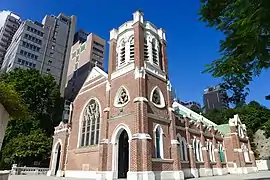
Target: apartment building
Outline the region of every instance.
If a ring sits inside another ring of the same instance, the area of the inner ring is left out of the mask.
[[[73,45],[79,41],[82,43],[86,41],[88,36],[90,33],[87,32],[81,29],[79,30],[75,33],[74,38]]]
[[[206,112],[210,110],[211,109],[222,109],[227,108],[228,105],[227,104],[225,101],[225,99],[227,95],[226,90],[221,87],[220,85],[216,85],[208,88],[204,90],[203,98],[205,109]]]
[[[24,21],[20,26],[14,36],[5,56],[2,68],[2,70],[7,72],[17,68],[27,69],[32,68],[39,70],[41,74],[50,74],[54,77],[56,81],[60,86],[60,90],[62,95],[64,95],[64,89],[66,82],[68,63],[71,47],[73,43],[73,36],[74,38],[76,20],[75,16],[68,17],[63,14],[59,14],[58,16],[46,15],[41,23],[28,20]]]
[[[99,68],[104,69],[104,62],[105,52],[106,46],[105,48],[106,43],[105,40],[96,35],[92,33],[87,36],[87,37],[85,41],[81,40],[79,40],[72,46],[71,51],[69,62],[67,77],[67,82],[65,92],[65,98],[70,101],[73,101],[84,82],[87,77],[94,66],[98,66]]]
[[[15,14],[11,12],[10,13],[6,18],[3,27],[1,27],[0,32],[0,68],[1,68],[6,52],[8,48],[9,47],[13,37],[15,33],[19,27],[21,22],[20,17]]]

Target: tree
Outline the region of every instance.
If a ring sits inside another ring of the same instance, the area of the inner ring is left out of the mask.
[[[52,135],[54,130],[53,126],[54,127],[59,124],[61,120],[63,109],[63,104],[64,100],[60,95],[59,87],[51,75],[41,75],[38,71],[34,69],[28,70],[17,69],[7,74],[3,74],[0,76],[0,80],[8,84],[11,84],[24,100],[28,108],[31,112],[34,119],[38,119],[40,124],[39,124],[45,131],[47,135]]]
[[[225,34],[225,39],[220,42],[220,49],[221,57],[215,60],[210,64],[209,64],[204,72],[210,73],[215,77],[222,77],[225,85],[227,85],[227,89],[232,91],[233,97],[231,98],[238,102],[232,102],[236,103],[244,101],[249,90],[246,88],[252,80],[254,76],[260,75],[261,71],[270,67],[270,55],[269,51],[270,43],[270,23],[269,19],[270,13],[270,1],[266,0],[201,0],[201,6],[199,12],[200,20],[207,23],[207,26],[214,27]]]
[[[0,164],[2,168],[10,168],[11,164],[15,162],[24,165],[30,165],[37,161],[48,165],[48,161],[51,148],[51,138],[54,131],[54,127],[58,125],[62,119],[63,103],[63,98],[61,98],[59,88],[53,77],[50,75],[42,75],[37,71],[32,69],[28,70],[17,69],[12,72],[0,75],[0,82],[3,82],[13,87],[22,98],[26,106],[29,110],[29,116],[22,118],[16,118],[12,121],[9,122],[6,133],[1,153],[1,160]]]
[[[19,94],[15,91],[14,87],[6,83],[0,81],[0,102],[4,107],[11,117],[16,118],[22,117],[27,115],[27,109],[25,105],[24,104],[23,100]]]
[[[270,95],[268,95],[267,97],[266,95],[266,100],[270,100]]]

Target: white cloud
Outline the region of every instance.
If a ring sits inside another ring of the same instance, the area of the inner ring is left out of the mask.
[[[5,11],[0,11],[0,28],[3,26],[7,17],[10,13],[10,11],[7,11],[3,10]]]

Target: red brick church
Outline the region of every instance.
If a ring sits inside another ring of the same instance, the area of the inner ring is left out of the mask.
[[[166,37],[163,29],[159,29],[149,21],[145,21],[142,12],[136,11],[133,15],[133,19],[126,22],[117,29],[111,30],[109,45],[109,65],[107,73],[97,67],[93,68],[76,98],[71,106],[69,122],[60,124],[55,130],[50,167],[49,176],[59,176],[106,180],[120,179],[137,180],[178,180],[191,177],[210,176],[216,176],[231,173],[247,173],[257,171],[254,157],[246,132],[246,128],[237,115],[228,120],[228,124],[218,125],[178,103],[172,99],[171,85],[168,74],[168,60],[166,52]]]

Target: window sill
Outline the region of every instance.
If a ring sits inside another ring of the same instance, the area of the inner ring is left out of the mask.
[[[203,161],[196,161],[196,164],[203,164],[205,162]]]
[[[75,154],[84,153],[92,152],[99,151],[99,146],[97,145],[93,146],[83,147],[80,147],[74,150],[74,152]]]
[[[188,164],[190,162],[188,161],[180,161],[181,163]]]
[[[244,163],[248,164],[252,164],[252,162],[250,161]]]
[[[166,159],[156,158],[152,158],[152,161],[155,162],[161,162],[162,164],[162,162],[166,163],[167,162],[171,163],[175,160],[171,159]]]

